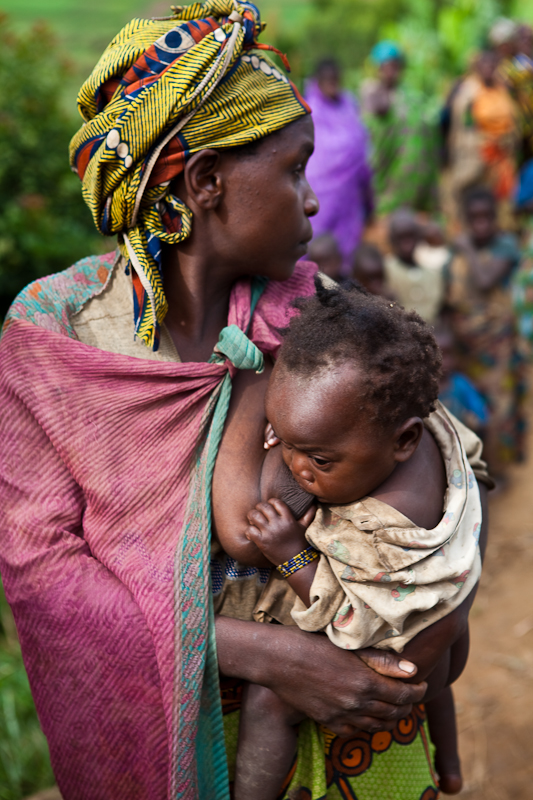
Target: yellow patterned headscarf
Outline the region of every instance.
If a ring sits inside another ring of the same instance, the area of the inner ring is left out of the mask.
[[[159,327],[167,311],[161,272],[161,243],[178,244],[190,235],[193,214],[182,201],[170,192],[170,181],[182,171],[189,155],[206,148],[226,148],[250,143],[281,128],[311,111],[295,87],[260,50],[272,49],[255,41],[263,26],[256,6],[235,0],[210,0],[188,6],[173,6],[172,18],[131,21],[112,41],[80,91],[77,102],[85,123],[70,143],[71,164],[82,180],[83,194],[98,229],[105,235],[120,234],[119,243],[133,270],[135,334],[155,350],[159,344]]]

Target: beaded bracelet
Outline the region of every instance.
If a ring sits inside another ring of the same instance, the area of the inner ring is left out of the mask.
[[[278,566],[277,569],[283,577],[287,578],[288,577],[296,572],[319,557],[319,552],[312,547],[308,547],[308,548],[287,561]]]

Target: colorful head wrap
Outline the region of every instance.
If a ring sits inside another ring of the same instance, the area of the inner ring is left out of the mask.
[[[204,3],[172,7],[172,18],[132,21],[113,39],[78,95],[78,106],[85,122],[70,144],[71,165],[83,182],[83,194],[98,229],[105,235],[120,234],[119,242],[133,269],[135,334],[156,351],[159,343],[159,327],[167,311],[161,272],[161,243],[177,244],[190,236],[193,212],[169,190],[170,181],[182,172],[189,155],[206,148],[227,148],[250,143],[280,129],[311,111],[295,87],[270,59],[249,51],[274,49],[255,40],[263,28],[258,10],[252,3],[229,0],[209,0]]]
[[[372,60],[375,64],[380,65],[388,61],[395,60],[404,61],[404,55],[398,44],[396,42],[389,40],[382,40],[373,47],[370,56]]]

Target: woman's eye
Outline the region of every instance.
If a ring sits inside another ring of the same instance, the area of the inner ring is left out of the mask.
[[[312,459],[317,465],[318,466],[325,466],[331,463],[327,460],[322,458],[316,457],[312,457]]]

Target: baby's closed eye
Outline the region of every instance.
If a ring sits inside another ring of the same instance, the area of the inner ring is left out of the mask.
[[[322,458],[323,457],[311,456],[312,459],[317,466],[326,466],[331,463],[328,459]]]

